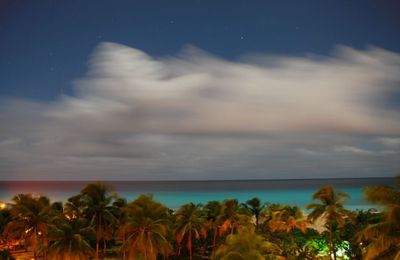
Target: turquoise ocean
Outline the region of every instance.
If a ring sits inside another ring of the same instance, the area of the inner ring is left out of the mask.
[[[157,200],[169,207],[175,209],[184,204],[189,202],[198,203],[205,203],[212,200],[222,201],[226,199],[236,198],[241,202],[243,202],[256,196],[264,202],[294,205],[305,208],[306,204],[312,202],[312,194],[325,185],[333,185],[337,190],[348,193],[351,197],[345,207],[352,210],[359,209],[380,208],[365,201],[363,191],[366,186],[381,185],[394,185],[394,178],[363,178],[349,179],[312,179],[290,180],[229,180],[207,181],[102,181],[111,188],[111,193],[117,193],[120,197],[124,197],[129,201],[134,199],[141,194],[150,194]],[[45,195],[50,197],[54,201],[66,201],[68,197],[77,194],[87,184],[94,181],[0,181],[0,201],[9,202],[13,196],[19,193],[28,193]]]

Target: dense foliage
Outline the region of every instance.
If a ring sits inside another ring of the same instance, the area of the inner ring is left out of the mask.
[[[316,202],[308,204],[308,215],[298,207],[286,205],[263,203],[256,197],[241,204],[235,199],[228,199],[224,201],[211,201],[204,205],[191,203],[183,205],[177,210],[171,209],[156,201],[150,195],[142,195],[130,202],[109,193],[111,189],[102,183],[98,182],[85,186],[80,193],[69,198],[66,203],[52,202],[47,197],[28,194],[19,194],[13,197],[10,203],[0,210],[0,259],[12,259],[12,253],[26,251],[35,259],[142,259],[146,260],[167,259],[231,259],[374,259],[400,259],[400,191],[398,186],[385,186],[369,187],[365,189],[366,199],[385,208],[381,213],[373,209],[366,211],[348,211],[344,206],[349,196],[336,190],[331,186],[323,187],[312,196]]]

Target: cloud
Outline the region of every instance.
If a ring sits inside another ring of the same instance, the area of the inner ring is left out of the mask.
[[[379,140],[378,141],[384,145],[384,146],[393,147],[400,147],[400,138],[381,137],[377,139]]]
[[[398,80],[394,75],[399,68],[400,59],[399,55],[377,49],[358,51],[343,47],[338,49],[336,56],[317,59],[285,57],[272,57],[273,65],[265,66],[256,63],[232,62],[224,60],[191,49],[176,58],[155,59],[135,49],[111,43],[105,43],[97,49],[91,62],[89,77],[78,82],[78,97],[64,102],[52,116],[66,117],[65,110],[70,110],[69,116],[91,116],[124,113],[135,116],[146,130],[155,131],[189,133],[264,133],[270,131],[336,131],[365,134],[398,134],[400,130],[400,117],[398,113],[379,103],[389,92],[399,91],[398,87],[384,82]],[[269,57],[263,57],[267,62]]]
[[[165,179],[319,177],[329,174],[347,177],[356,165],[343,163],[341,168],[329,161],[312,155],[326,155],[347,152],[346,162],[356,158],[359,164],[357,176],[379,176],[383,172],[390,175],[399,166],[394,157],[400,154],[398,150],[379,159],[367,161],[371,151],[361,149],[362,143],[377,140],[383,146],[394,145],[400,137],[400,114],[398,108],[388,105],[387,99],[399,91],[400,54],[377,48],[358,50],[339,46],[331,57],[301,57],[261,55],[230,61],[219,58],[192,47],[173,57],[154,58],[134,48],[112,43],[103,43],[93,53],[87,75],[75,81],[75,96],[62,96],[49,103],[25,100],[5,100],[0,105],[0,120],[4,123],[0,129],[0,165],[4,178],[109,179]]]
[[[342,146],[336,146],[334,147],[334,151],[337,152],[351,153],[365,155],[370,155],[375,154],[375,152],[368,150],[352,146],[344,145],[340,145]]]
[[[382,155],[395,154],[399,154],[399,151],[396,152],[395,150],[370,150],[358,147],[347,145],[337,145],[333,147],[333,151],[339,153],[351,154],[362,155]]]

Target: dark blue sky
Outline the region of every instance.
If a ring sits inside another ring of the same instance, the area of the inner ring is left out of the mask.
[[[396,176],[400,168],[400,3],[396,0],[231,1],[216,0],[208,1],[184,0],[180,1],[64,0],[0,0],[0,179],[113,180],[273,179]],[[186,45],[192,45],[213,55],[192,51],[181,52]]]
[[[0,3],[0,97],[19,97],[43,100],[52,100],[61,93],[73,94],[72,81],[81,77],[86,73],[88,58],[99,43],[105,41],[116,42],[140,49],[152,55],[161,56],[176,54],[185,44],[192,44],[206,51],[226,59],[234,59],[242,54],[253,53],[272,53],[302,55],[309,53],[330,54],[338,44],[362,49],[369,45],[373,45],[400,53],[400,4],[396,1],[298,1],[113,1],[107,0],[85,1],[51,1],[47,0],[37,1],[3,0]]]

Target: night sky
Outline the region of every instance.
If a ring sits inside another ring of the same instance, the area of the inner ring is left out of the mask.
[[[187,1],[34,1],[0,0],[0,179],[9,179],[104,179],[153,180],[317,178],[394,176],[400,174],[400,4],[396,1]]]

